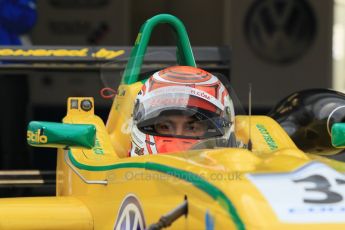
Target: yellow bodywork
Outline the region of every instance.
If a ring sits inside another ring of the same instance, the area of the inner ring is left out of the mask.
[[[307,223],[282,221],[277,215],[267,199],[252,182],[249,175],[289,173],[311,162],[321,162],[340,172],[345,173],[345,165],[339,162],[308,154],[299,150],[281,127],[271,118],[264,116],[236,116],[236,137],[246,144],[250,138],[253,146],[252,151],[243,148],[227,148],[195,150],[177,153],[157,155],[148,155],[130,158],[126,157],[130,146],[130,119],[135,98],[142,84],[139,82],[132,85],[122,85],[112,106],[107,125],[98,117],[94,115],[93,109],[87,112],[70,108],[69,102],[67,115],[62,122],[67,123],[95,124],[97,131],[95,148],[89,150],[75,148],[58,150],[56,197],[42,198],[7,199],[0,202],[0,216],[8,215],[7,219],[1,218],[0,225],[10,229],[19,229],[23,227],[27,229],[114,229],[121,216],[121,207],[126,197],[133,196],[138,200],[146,227],[158,221],[161,216],[172,210],[186,199],[188,200],[188,214],[180,218],[169,227],[173,229],[345,229],[345,221],[334,223]],[[25,222],[22,226],[13,215]],[[6,214],[9,206],[11,211]],[[86,98],[73,98],[81,100]],[[45,221],[50,218],[49,223]]]
[[[45,197],[39,198],[16,198],[2,199],[0,203],[0,214],[1,218],[0,225],[0,229],[22,230],[25,229],[36,230],[57,229],[61,230],[68,229],[78,229],[89,230],[93,229],[93,219],[89,210],[80,200],[73,197]]]

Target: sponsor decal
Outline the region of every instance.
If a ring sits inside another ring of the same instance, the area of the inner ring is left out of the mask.
[[[108,50],[104,48],[100,49],[100,50],[96,52],[91,55],[93,57],[107,59],[112,59],[119,56],[124,54],[126,52],[123,50],[119,50],[115,51],[111,50]]]
[[[34,56],[38,57],[55,56],[59,57],[66,56],[82,57],[86,57],[88,54],[89,49],[88,48],[85,48],[81,49],[26,49],[28,50],[20,49],[0,49],[0,56]]]
[[[152,98],[148,103],[150,107],[165,106],[169,105],[170,106],[184,106],[188,105],[188,98],[184,97],[185,98],[171,98],[173,97],[167,98],[161,98],[155,97],[157,98]]]
[[[211,95],[208,94],[202,91],[197,90],[199,91],[197,91],[193,89],[190,91],[191,94],[205,99],[209,101],[210,99],[211,101]]]
[[[130,194],[126,196],[121,205],[117,216],[115,226],[114,225],[114,230],[142,230],[146,229],[146,227],[144,215],[141,205],[137,197],[133,194]]]
[[[27,131],[27,141],[34,144],[44,144],[48,142],[48,137],[42,134],[41,133],[41,129],[38,129],[37,132]]]
[[[319,162],[311,162],[292,172],[288,173],[267,173],[247,174],[248,179],[253,183],[265,198],[270,205],[277,216],[282,222],[295,223],[345,223],[345,176],[332,168]]]
[[[267,129],[266,129],[264,125],[260,124],[257,124],[256,126],[259,131],[262,135],[264,139],[268,145],[271,150],[275,150],[279,148],[278,147],[275,141],[274,140],[271,136]]]
[[[156,89],[150,92],[149,93],[145,100],[149,100],[152,98],[156,97],[160,97],[160,98],[167,95],[167,94],[172,96],[169,96],[171,100],[175,99],[176,101],[176,97],[182,98],[186,101],[188,101],[190,95],[191,96],[195,96],[203,99],[211,103],[222,110],[223,110],[224,106],[223,104],[214,97],[206,92],[202,91],[198,89],[189,87],[181,86],[171,86],[167,87],[163,87],[158,89]],[[169,102],[164,102],[160,104],[158,105],[165,105],[171,103]],[[182,100],[179,104],[183,103]],[[171,95],[171,94],[177,94],[175,95]],[[174,103],[174,101],[171,102]]]
[[[103,155],[104,153],[104,151],[102,147],[98,138],[96,138],[95,142],[95,146],[93,147],[93,151],[96,155],[97,154]]]
[[[90,51],[89,48],[73,49],[17,49],[5,48],[0,50],[0,57],[30,57],[28,56],[35,57],[88,57],[92,57],[100,59],[112,59],[122,55],[125,53],[125,50],[111,50],[102,48],[93,52]]]
[[[144,148],[141,148],[136,146],[134,152],[136,155],[144,155]]]

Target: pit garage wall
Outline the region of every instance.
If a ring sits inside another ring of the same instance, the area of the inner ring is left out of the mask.
[[[128,43],[130,27],[129,14],[129,5],[130,1],[122,0],[37,0],[36,3],[37,6],[38,20],[31,34],[31,38],[34,45],[96,45],[100,44],[105,45],[123,45]]]
[[[284,9],[278,10],[269,4],[270,0],[233,0],[225,3],[224,13],[225,19],[224,29],[226,39],[232,49],[232,71],[231,80],[241,99],[247,101],[248,84],[252,82],[253,94],[253,103],[255,107],[270,108],[283,98],[296,91],[308,88],[332,88],[332,36],[333,14],[333,1],[317,0],[289,0],[280,2],[289,2],[290,6],[298,10],[289,22],[284,16],[288,17],[294,12]],[[282,27],[290,23],[295,30],[300,25],[303,29],[298,33],[290,32]],[[261,35],[265,35],[265,28],[271,30],[261,45],[255,45]],[[249,38],[246,33],[256,26],[258,36]],[[270,47],[279,46],[279,41],[281,46],[276,53]],[[315,28],[314,33],[310,32],[314,22]],[[309,12],[303,6],[309,6]],[[293,38],[297,40],[290,44]],[[305,5],[300,4],[305,1]]]
[[[334,16],[333,39],[333,88],[340,91],[345,92],[345,35],[345,0],[334,0]]]
[[[58,45],[65,46],[89,46],[96,45],[109,46],[130,44],[130,1],[122,0],[36,0],[38,19],[30,37],[33,45],[39,45],[54,46]],[[110,106],[111,100],[102,100],[99,94],[99,89],[104,86],[100,79],[102,71],[97,72],[83,71],[63,71],[37,71],[31,74],[29,80],[30,94],[30,98],[32,106],[52,106],[64,108],[67,97],[72,95],[77,96],[95,95],[96,105]]]
[[[231,81],[242,102],[247,106],[248,96],[248,84],[252,82],[253,92],[253,111],[265,113],[280,100],[293,92],[308,88],[332,88],[332,43],[333,1],[317,0],[281,0],[277,1],[265,0],[218,0],[212,2],[208,0],[191,0],[159,1],[153,0],[137,1],[115,0],[117,1],[103,0],[82,1],[78,0],[38,0],[37,5],[39,16],[39,21],[32,34],[32,40],[34,45],[89,45],[93,44],[102,45],[132,45],[138,30],[143,21],[153,15],[164,12],[173,14],[179,17],[185,24],[189,33],[192,46],[205,45],[211,46],[228,45],[232,48]],[[300,34],[294,33],[281,34],[275,42],[272,36],[265,40],[266,46],[252,47],[249,41],[255,43],[255,38],[248,38],[245,30],[256,25],[270,28],[271,32],[277,34],[283,25],[290,22],[284,20],[283,14],[298,19],[290,23],[293,29],[299,26],[306,29]],[[150,45],[174,45],[175,41],[169,30],[163,26],[158,28],[153,35]],[[267,50],[269,58],[265,57],[265,51],[270,44],[279,44],[279,40],[288,42],[297,39],[288,45],[284,44],[277,50],[284,51],[277,54],[276,61],[272,50]],[[284,8],[280,11],[274,8],[269,2],[282,2],[300,10],[295,16]],[[258,13],[260,8],[269,12],[266,20],[261,20]],[[311,13],[314,22],[314,32],[309,31],[313,26],[308,19],[300,19]],[[288,60],[279,61],[284,52],[289,56],[289,52],[285,51],[291,51]],[[66,74],[66,79],[64,85],[69,85]],[[312,36],[302,33],[311,32]],[[304,8],[300,5],[307,5],[307,9]],[[246,25],[246,20],[252,22]],[[277,26],[272,28],[272,24]],[[294,55],[295,50],[298,55]]]
[[[223,8],[225,0],[218,0],[210,5],[210,0],[178,0],[168,1],[146,0],[142,1],[134,0],[37,0],[38,21],[31,35],[33,45],[89,46],[93,45],[104,46],[132,46],[143,22],[154,15],[161,13],[170,13],[180,18],[184,23],[189,33],[192,46],[216,46],[223,45]],[[100,81],[101,69],[99,72],[77,71],[47,71],[35,72],[30,75],[30,98],[33,106],[64,106],[67,96],[72,95],[84,96],[91,95],[99,95],[98,91],[104,84]],[[175,46],[176,42],[171,29],[163,25],[153,31],[150,45],[160,45]],[[109,101],[96,96],[96,105],[110,106]]]

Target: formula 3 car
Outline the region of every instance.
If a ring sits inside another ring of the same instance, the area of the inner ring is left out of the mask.
[[[0,229],[161,229],[167,227],[176,229],[345,229],[345,164],[300,150],[280,124],[268,116],[255,116],[237,115],[235,120],[236,128],[236,138],[243,143],[251,143],[241,147],[223,147],[208,149],[208,142],[189,151],[166,154],[149,155],[127,158],[130,147],[130,123],[135,99],[145,77],[140,76],[140,69],[151,32],[157,24],[166,23],[172,26],[178,38],[178,61],[180,65],[196,66],[186,32],[181,21],[170,15],[158,15],[147,21],[142,27],[137,39],[112,106],[107,124],[94,114],[94,102],[92,97],[70,97],[67,103],[67,114],[62,123],[32,121],[29,126],[27,138],[30,145],[42,147],[53,147],[58,149],[56,188],[56,197],[18,198],[0,199]],[[330,130],[334,147],[341,148],[345,145],[344,124],[335,122]]]

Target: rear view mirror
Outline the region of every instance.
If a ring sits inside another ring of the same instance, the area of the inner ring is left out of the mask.
[[[336,123],[332,125],[331,133],[332,145],[337,148],[345,148],[345,123]]]
[[[86,124],[70,124],[50,122],[33,121],[29,123],[27,133],[27,143],[32,146],[47,147],[59,148],[72,147],[76,147],[91,148],[95,145],[96,129],[94,125]]]

